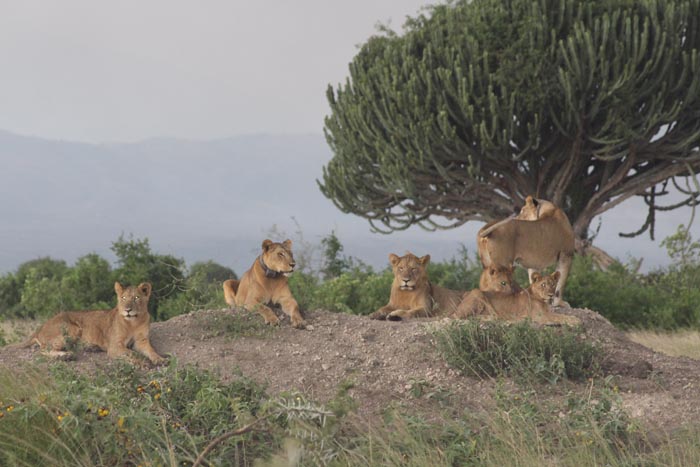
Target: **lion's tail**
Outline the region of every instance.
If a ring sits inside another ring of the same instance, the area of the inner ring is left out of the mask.
[[[28,348],[39,342],[36,339],[37,333],[35,332],[23,342],[19,343],[12,344],[5,346],[5,348],[10,349],[24,349]]]
[[[235,298],[240,282],[241,281],[237,280],[230,279],[223,282],[223,286],[224,296],[226,303],[230,306],[235,306]]]

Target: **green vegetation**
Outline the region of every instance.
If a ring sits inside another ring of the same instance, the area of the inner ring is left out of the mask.
[[[226,307],[220,285],[224,280],[237,277],[233,271],[212,261],[195,263],[187,269],[182,260],[152,252],[147,240],[125,239],[121,236],[112,246],[118,257],[118,267],[113,269],[106,260],[93,253],[80,257],[72,267],[63,261],[45,258],[28,261],[20,266],[16,272],[0,276],[0,319],[18,317],[43,318],[63,309],[108,309],[114,305],[113,284],[115,280],[136,283],[147,280],[154,284],[154,296],[151,311],[155,319],[164,320],[183,313],[204,309],[216,309]],[[589,257],[576,256],[564,297],[574,307],[584,307],[597,311],[622,328],[653,328],[657,329],[700,328],[700,245],[682,225],[678,231],[662,242],[674,262],[671,266],[644,274],[637,272],[639,262],[615,263],[606,271],[599,270]],[[389,266],[378,272],[356,258],[341,256],[343,248],[336,235],[332,233],[321,241],[321,266],[317,273],[307,265],[291,276],[290,287],[302,310],[324,309],[331,311],[367,315],[387,303],[393,276]],[[477,287],[481,268],[480,262],[463,247],[448,261],[430,263],[428,270],[432,283],[458,290],[470,290]],[[522,285],[528,283],[525,271],[518,267],[516,277]]]
[[[331,113],[325,120],[325,134],[334,156],[324,169],[321,191],[342,210],[368,219],[379,230],[402,230],[416,223],[428,228],[459,226],[470,220],[488,221],[505,217],[521,206],[526,196],[535,193],[565,209],[578,239],[588,238],[591,220],[629,195],[643,194],[651,212],[639,234],[654,227],[655,211],[694,205],[698,189],[680,189],[682,202],[663,207],[670,180],[682,188],[700,168],[700,122],[696,116],[700,105],[700,0],[539,0],[456,0],[433,6],[406,22],[402,35],[385,28],[364,43],[350,64],[348,80],[326,91]]]
[[[0,465],[33,466],[194,465],[251,466],[261,459],[274,465],[341,465],[478,466],[512,465],[516,458],[520,465],[686,465],[698,465],[700,453],[695,439],[700,432],[693,428],[650,442],[624,411],[614,379],[590,379],[580,393],[563,387],[563,397],[551,399],[539,395],[548,389],[529,384],[507,390],[498,383],[493,391],[493,406],[480,410],[453,407],[440,423],[396,406],[385,409],[384,417],[371,423],[354,415],[355,401],[347,394],[350,384],[341,385],[335,398],[323,406],[296,392],[270,397],[260,385],[241,376],[226,384],[210,373],[190,367],[180,367],[174,361],[167,367],[146,373],[119,362],[86,375],[76,372],[74,366],[57,361],[49,366],[50,372],[30,366],[18,371],[0,373]],[[417,391],[413,397],[432,397]]]
[[[578,332],[565,328],[534,328],[527,322],[512,325],[496,322],[484,324],[474,320],[451,322],[449,326],[434,332],[438,347],[448,363],[465,374],[480,377],[507,376],[555,383],[562,379],[580,379],[595,375],[600,359],[600,351],[588,342],[580,340]]]

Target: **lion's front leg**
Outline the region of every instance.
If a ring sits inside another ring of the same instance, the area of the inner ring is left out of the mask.
[[[431,315],[428,306],[422,306],[416,307],[406,310],[403,309],[395,310],[388,314],[387,319],[393,321],[397,321],[405,319],[409,319],[419,317],[430,317]]]
[[[249,299],[245,301],[244,307],[249,310],[257,312],[264,317],[265,323],[273,326],[279,324],[279,318],[275,314],[273,310],[267,306],[262,302],[263,298],[259,298],[255,299]]]
[[[305,329],[306,324],[299,310],[298,302],[291,296],[282,298],[278,301],[283,311],[290,317],[293,327],[300,329]]]
[[[145,355],[153,364],[160,364],[165,362],[167,360],[165,358],[158,354],[152,346],[150,342],[148,334],[142,334],[135,337],[134,344],[134,348],[138,351]]]
[[[395,307],[389,304],[382,307],[378,310],[370,314],[369,317],[371,319],[381,320],[385,320],[390,313],[396,309]]]

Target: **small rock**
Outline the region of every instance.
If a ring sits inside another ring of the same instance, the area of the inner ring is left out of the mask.
[[[321,365],[321,367],[323,371],[327,371],[330,367],[330,365],[324,363],[324,364]]]

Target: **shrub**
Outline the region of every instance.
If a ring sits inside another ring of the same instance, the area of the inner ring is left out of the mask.
[[[599,350],[590,343],[580,340],[576,331],[565,328],[534,328],[528,321],[511,325],[497,322],[484,323],[474,320],[466,320],[452,323],[444,328],[434,331],[438,348],[448,364],[464,373],[480,377],[509,376],[531,378],[554,383],[562,379],[580,379],[590,375],[596,371],[600,357]]]

